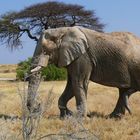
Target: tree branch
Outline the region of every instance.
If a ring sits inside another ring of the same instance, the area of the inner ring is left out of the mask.
[[[32,34],[31,34],[29,29],[21,29],[19,26],[19,30],[27,33],[29,38],[30,38],[36,41],[37,42],[38,42],[38,38],[36,36],[32,36]]]
[[[76,22],[76,16],[72,15],[71,17],[73,21],[74,22],[69,25],[71,26],[75,26]]]

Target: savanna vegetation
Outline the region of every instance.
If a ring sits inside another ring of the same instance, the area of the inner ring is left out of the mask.
[[[133,111],[133,115],[130,116],[128,113],[120,120],[110,119],[106,119],[106,115],[110,113],[113,109],[116,103],[118,96],[118,92],[116,88],[112,88],[103,86],[93,83],[89,83],[88,98],[87,97],[88,105],[88,109],[90,113],[91,118],[85,119],[87,120],[82,121],[82,126],[77,119],[72,118],[64,120],[63,121],[59,119],[59,111],[57,106],[57,102],[60,95],[64,89],[66,82],[64,81],[54,81],[50,82],[41,82],[39,90],[39,97],[41,101],[44,106],[44,111],[40,119],[37,130],[37,138],[45,137],[43,140],[52,138],[48,137],[52,134],[56,135],[57,139],[64,134],[68,134],[77,133],[81,130],[85,129],[88,131],[85,133],[80,133],[78,137],[85,137],[88,135],[92,134],[96,135],[99,139],[104,140],[139,140],[140,134],[140,107],[139,109],[140,102],[139,97],[140,99],[140,93],[138,92],[130,98],[130,105]],[[1,81],[0,84],[0,139],[4,138],[10,140],[18,140],[22,139],[22,123],[21,119],[22,115],[22,107],[21,100],[18,89],[24,86],[24,82],[7,82]],[[75,103],[75,99],[72,99],[68,105],[76,113]],[[51,101],[48,105],[48,95]],[[50,91],[53,92],[50,97]]]
[[[39,88],[38,95],[38,100],[42,103],[43,111],[39,119],[36,129],[36,135],[37,139],[51,139],[52,136],[56,136],[55,139],[66,139],[75,138],[93,140],[93,134],[97,139],[106,140],[139,140],[140,136],[140,93],[138,92],[130,98],[130,105],[134,113],[130,116],[128,113],[120,120],[110,119],[106,119],[106,115],[110,113],[114,109],[118,96],[118,92],[116,88],[107,87],[92,83],[89,84],[88,97],[87,97],[89,114],[90,118],[85,119],[81,121],[78,117],[72,117],[62,121],[59,118],[59,111],[57,106],[58,99],[60,95],[63,91],[67,81],[49,81],[47,80],[64,80],[66,77],[66,71],[63,69],[58,69],[52,65],[42,71],[43,78],[48,82],[42,81]],[[21,37],[25,34],[31,39],[37,42],[40,34],[44,30],[50,28],[55,28],[65,26],[73,26],[78,25],[82,26],[99,31],[103,32],[104,25],[99,19],[94,11],[86,10],[83,6],[77,5],[66,4],[55,1],[51,2],[47,2],[33,5],[26,8],[18,12],[10,12],[0,16],[0,41],[8,46],[13,49],[23,45],[22,42]],[[23,105],[22,100],[23,94],[27,92],[27,82],[17,81],[0,81],[0,139],[5,140],[18,140],[22,139],[23,127]],[[12,65],[6,66],[0,65],[0,78],[6,77],[15,78],[17,72],[17,78],[23,81],[25,74],[29,71],[31,60],[32,59],[28,59],[23,62],[19,63],[17,69],[17,65],[11,66]],[[74,112],[75,116],[76,116],[75,99],[72,99],[68,105]]]

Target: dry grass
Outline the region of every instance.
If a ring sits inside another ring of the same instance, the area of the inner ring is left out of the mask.
[[[130,105],[134,114],[131,116],[127,113],[125,117],[121,120],[105,119],[105,115],[109,114],[114,108],[118,97],[118,93],[117,89],[103,86],[94,83],[90,83],[88,93],[88,107],[89,111],[93,114],[93,118],[84,121],[84,127],[88,129],[96,135],[102,140],[139,140],[140,138],[140,94],[138,93],[134,94],[130,99]],[[53,94],[54,99],[53,104],[49,110],[43,114],[43,118],[41,119],[39,127],[38,136],[41,136],[53,133],[60,133],[65,131],[71,132],[74,128],[69,125],[67,121],[61,121],[58,116],[59,112],[57,105],[58,98],[64,89],[66,82],[62,81],[63,82],[43,82],[41,83],[39,91],[42,102],[45,101],[50,90],[53,88]],[[17,92],[17,85],[19,84],[20,87],[22,87],[23,83],[9,82],[0,82],[0,117],[5,115],[10,116],[17,116],[21,117],[21,105],[20,98]],[[1,128],[0,132],[0,137],[6,133],[9,135],[9,139],[12,140],[12,137],[19,139],[21,138],[21,120],[9,121],[4,121],[4,119],[0,119],[0,124]],[[72,110],[76,111],[75,105],[75,101],[73,98],[69,103],[69,106]]]
[[[13,65],[0,65],[0,78],[16,78],[16,71],[17,65],[11,64]]]
[[[5,65],[0,65],[0,73],[12,72],[16,72],[15,71],[17,67],[17,65],[15,64],[10,64],[12,65],[8,64],[7,65],[3,64]]]
[[[0,73],[0,78],[16,78],[16,73],[12,72],[8,73]]]

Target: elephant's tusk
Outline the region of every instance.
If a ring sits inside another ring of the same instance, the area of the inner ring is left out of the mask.
[[[37,71],[41,70],[42,67],[47,67],[49,58],[49,55],[41,55],[39,61],[38,66],[31,70],[32,74],[34,72],[39,72]]]
[[[37,72],[43,67],[40,66],[38,66],[36,67],[30,71],[32,72],[30,73]]]

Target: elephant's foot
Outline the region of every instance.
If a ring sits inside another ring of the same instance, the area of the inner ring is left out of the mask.
[[[116,106],[114,110],[109,116],[109,118],[123,118],[121,117],[125,115],[125,110],[126,110],[130,113],[128,114],[132,114],[128,104],[128,93],[123,91],[123,90],[120,89],[118,102],[117,102]]]
[[[77,116],[81,118],[86,118],[87,116],[87,108],[85,103],[82,104],[77,106]]]
[[[62,119],[62,120],[66,118],[68,118],[68,117],[73,115],[73,112],[67,108],[63,109],[60,109],[60,119]]]
[[[68,116],[72,116],[73,114],[73,112],[67,108],[66,111],[66,115]]]
[[[114,111],[110,114],[109,113],[108,118],[122,118],[125,114],[125,108],[131,116],[132,113],[128,105],[129,104],[124,104],[126,103],[123,104],[119,106],[115,107]]]
[[[112,112],[111,114],[107,115],[106,119],[107,118],[112,118],[110,119],[114,118],[117,119],[121,119],[124,115],[125,114]]]
[[[117,104],[114,110],[111,114],[109,114],[107,118],[112,118],[121,119],[125,114],[125,108],[126,108],[124,103],[119,103],[121,104]]]
[[[106,117],[109,118],[116,118],[121,119],[125,114],[125,109],[128,111],[130,115],[132,114],[130,109],[126,104],[124,105],[123,105],[120,107],[115,108],[113,112]]]

